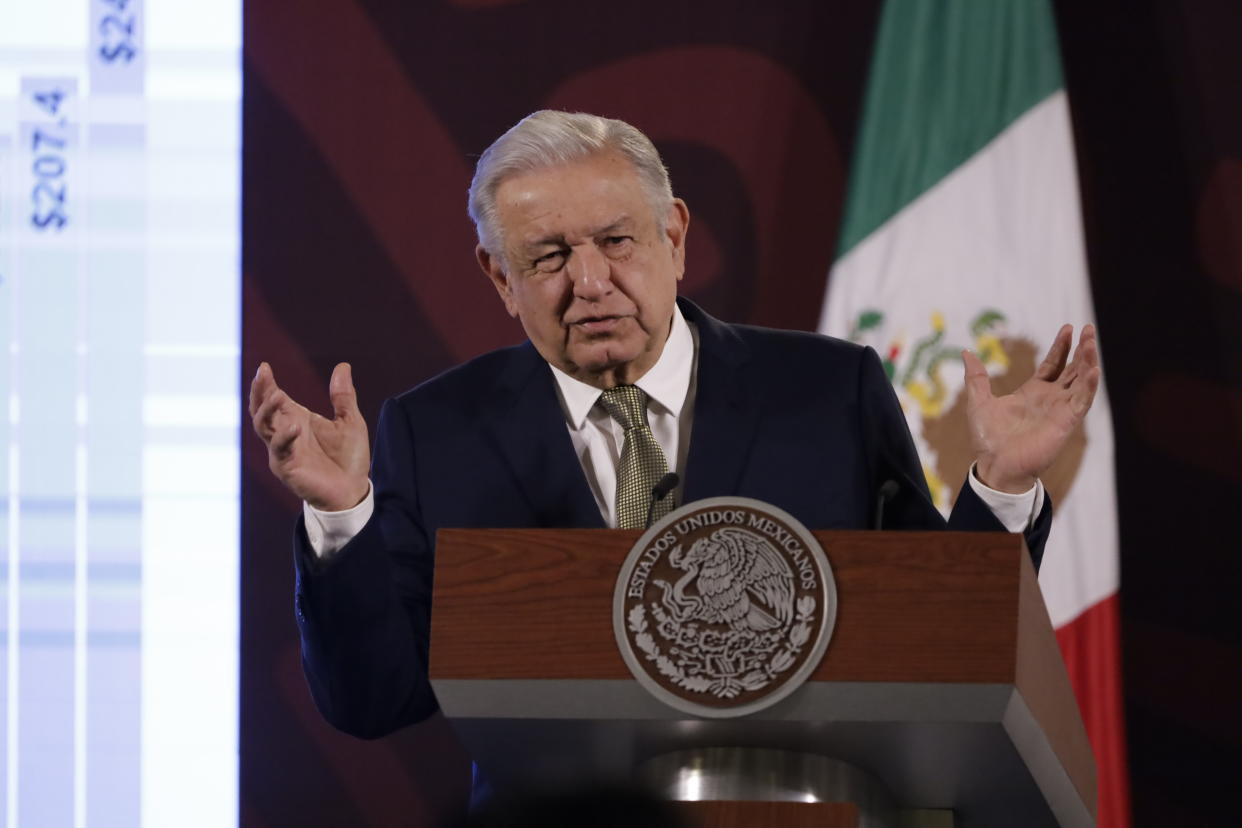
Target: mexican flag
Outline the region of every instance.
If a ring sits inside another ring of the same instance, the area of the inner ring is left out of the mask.
[[[968,346],[980,356],[992,376],[994,393],[1008,393],[1032,374],[1061,324],[1094,322],[1084,250],[1070,119],[1060,66],[1054,18],[1047,0],[889,0],[881,14],[839,245],[819,330],[870,345],[878,350],[909,419],[932,495],[946,515],[971,463],[960,350]],[[1084,425],[1043,481],[1054,503],[1054,524],[1040,572],[1041,585],[1096,756],[1099,774],[1099,826],[1130,825],[1118,640],[1118,556],[1112,432],[1107,393],[1103,383]]]

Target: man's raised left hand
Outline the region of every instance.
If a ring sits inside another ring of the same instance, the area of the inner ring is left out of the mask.
[[[967,418],[977,459],[976,474],[985,485],[1003,492],[1018,493],[1028,491],[1039,477],[1055,460],[1073,432],[1082,422],[1093,401],[1101,376],[1095,330],[1092,325],[1085,325],[1071,361],[1067,363],[1072,342],[1073,327],[1065,324],[1059,331],[1047,355],[1032,377],[1011,394],[999,397],[993,396],[986,368],[972,352],[963,351],[967,400]]]

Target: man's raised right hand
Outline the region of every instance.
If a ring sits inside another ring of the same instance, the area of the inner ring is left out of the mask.
[[[249,411],[255,431],[267,446],[270,469],[293,493],[320,511],[341,511],[352,508],[363,500],[368,493],[369,447],[366,423],[359,411],[349,363],[335,365],[330,381],[329,392],[333,409],[333,419],[328,419],[303,407],[277,386],[270,366],[265,362],[259,366],[250,388]]]

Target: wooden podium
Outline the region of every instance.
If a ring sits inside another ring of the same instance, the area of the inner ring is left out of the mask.
[[[836,628],[823,660],[805,685],[775,705],[744,718],[703,720],[671,708],[652,697],[631,675],[615,643],[612,618],[615,581],[623,561],[641,533],[636,530],[442,530],[438,537],[429,675],[445,714],[494,786],[570,783],[587,778],[633,780],[677,756],[707,756],[716,748],[831,759],[877,781],[889,800],[868,823],[868,803],[853,803],[805,822],[823,825],[1092,826],[1096,818],[1095,763],[1022,537],[1003,533],[905,532],[815,532],[834,571],[839,599]],[[761,800],[814,800],[787,787],[745,803],[702,805],[713,824],[744,824],[735,808],[790,808]],[[850,822],[851,807],[865,814]]]

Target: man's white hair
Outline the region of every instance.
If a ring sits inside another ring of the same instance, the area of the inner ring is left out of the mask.
[[[627,122],[584,113],[574,113],[552,110],[540,110],[525,117],[496,140],[480,157],[469,191],[468,212],[475,225],[479,243],[492,255],[504,258],[503,242],[497,220],[495,198],[498,189],[505,179],[514,174],[572,162],[603,152],[613,151],[630,161],[640,178],[661,233],[666,226],[667,213],[673,199],[669,176],[656,148],[647,136]]]

